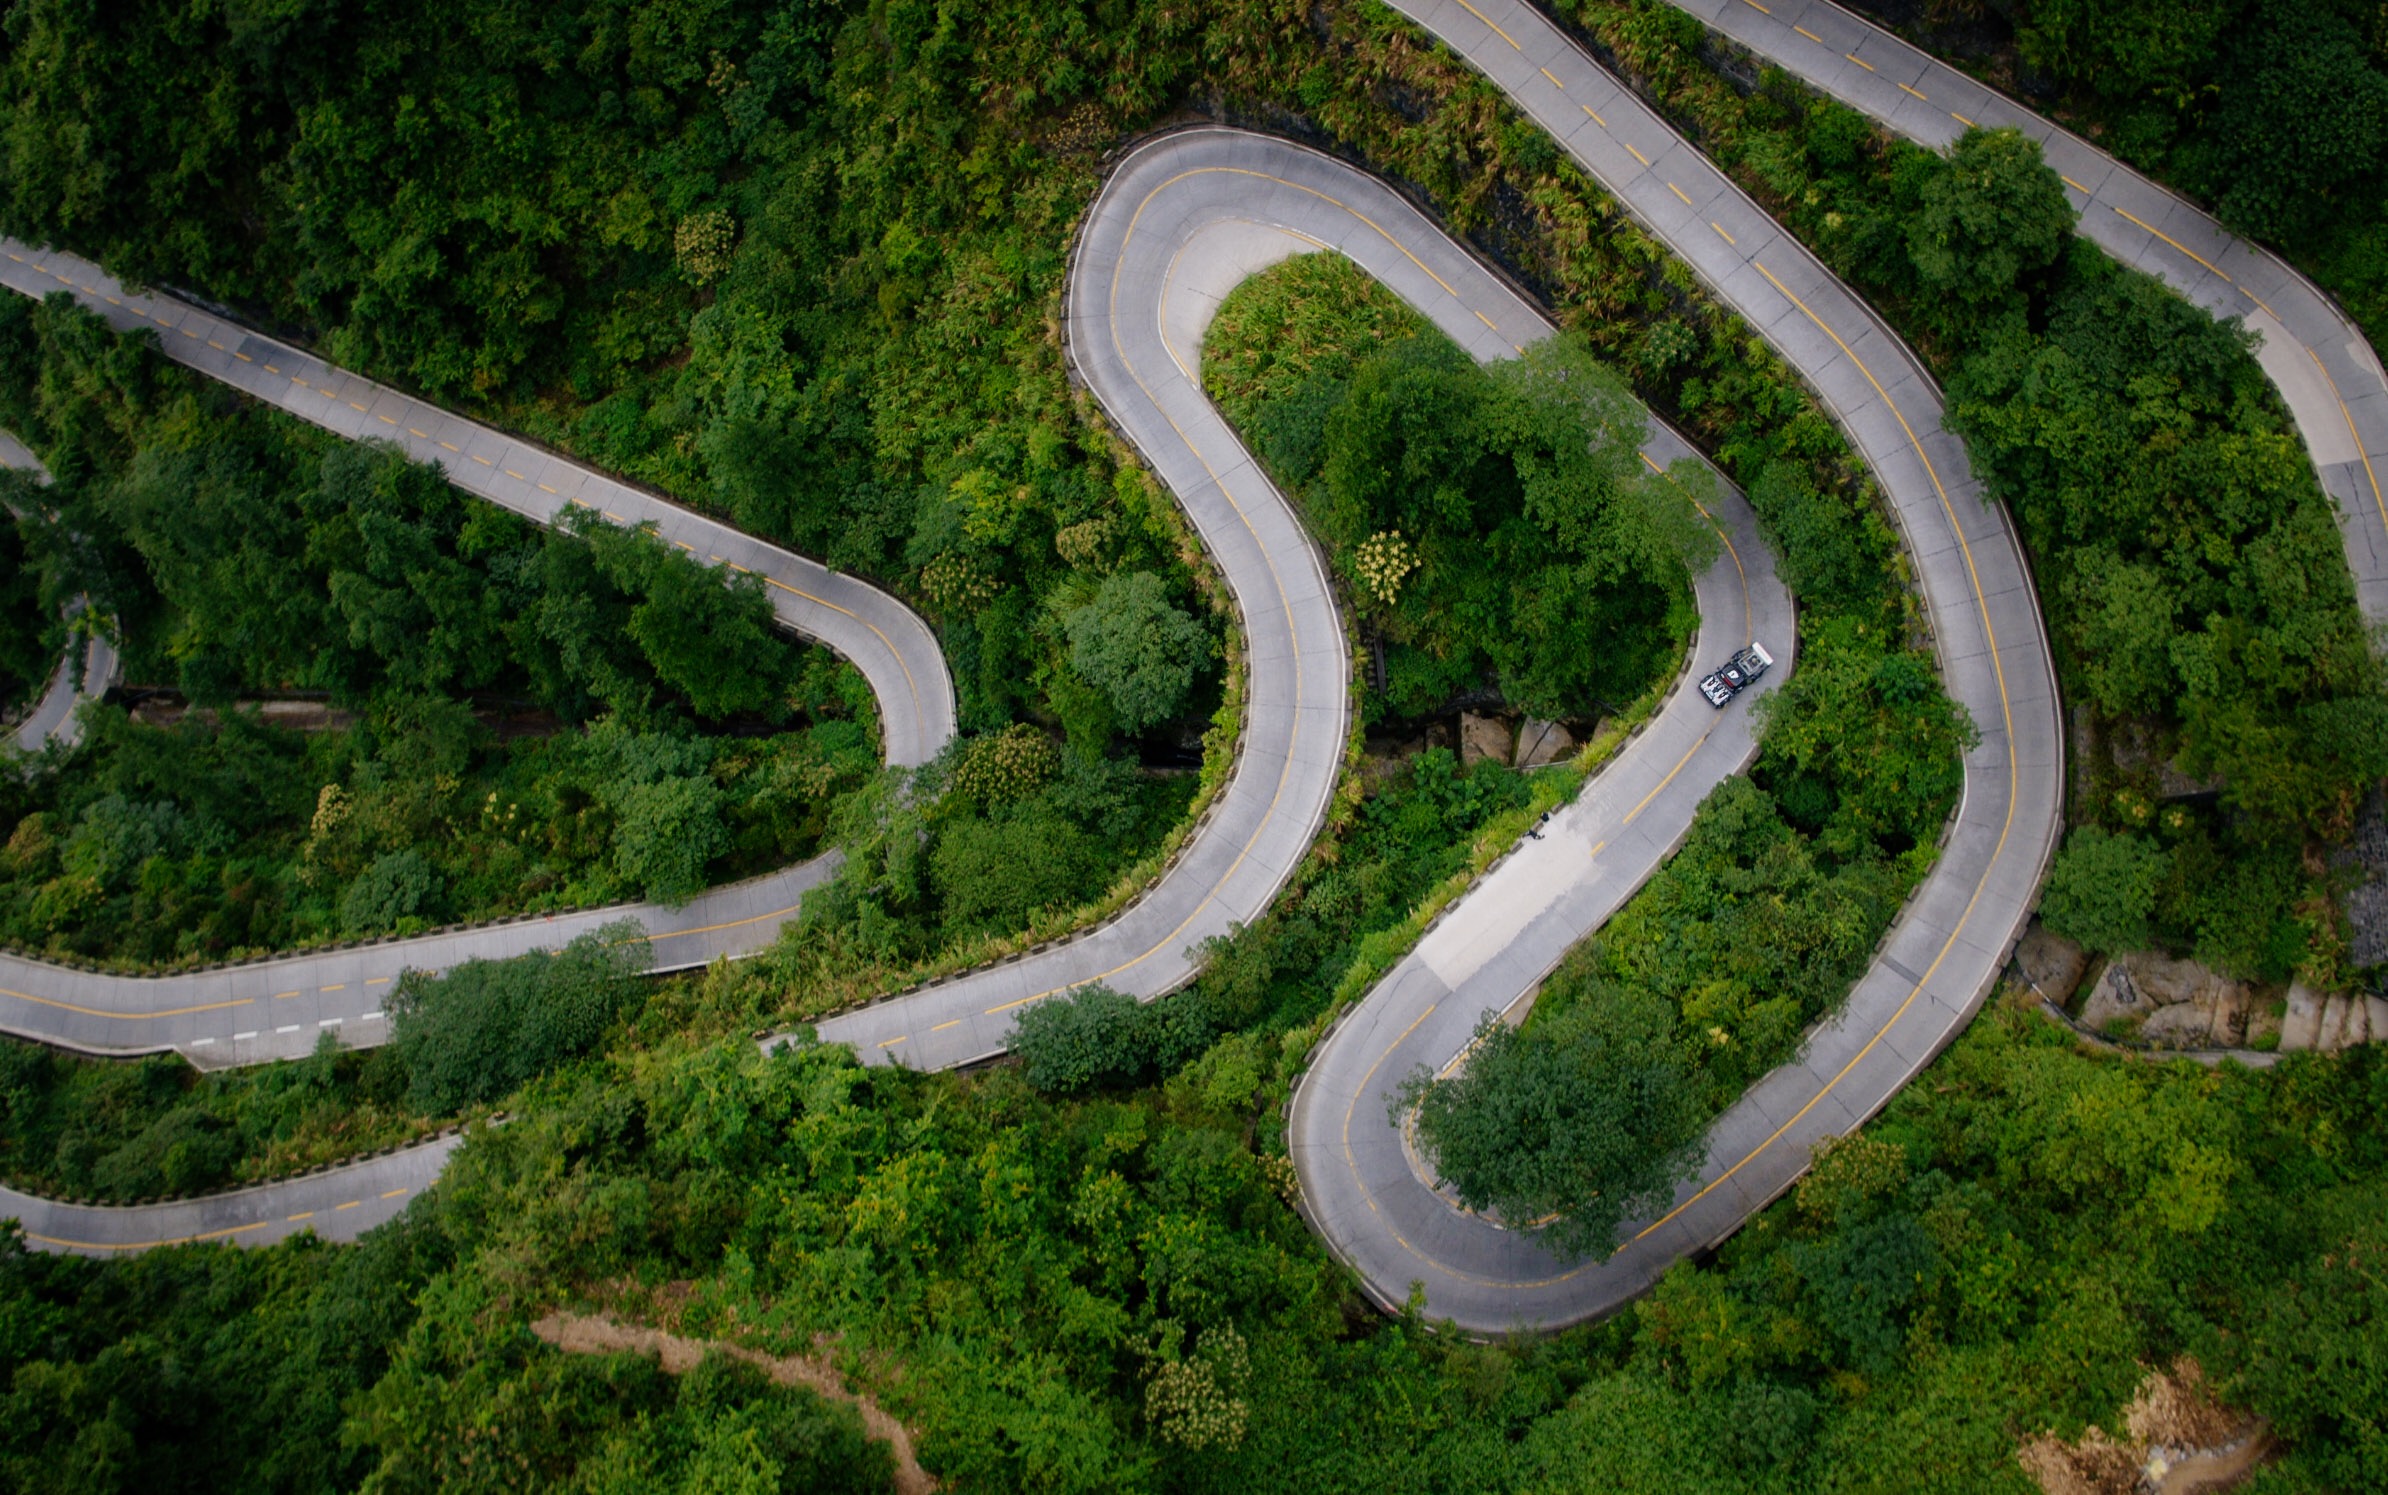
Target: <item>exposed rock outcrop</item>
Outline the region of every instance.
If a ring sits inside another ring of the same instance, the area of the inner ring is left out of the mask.
[[[1528,717],[1522,722],[1517,739],[1516,767],[1529,769],[1563,761],[1577,750],[1577,741],[1565,726],[1557,722]]]
[[[1464,712],[1460,718],[1460,755],[1463,767],[1487,759],[1506,764],[1511,760],[1512,742],[1509,726],[1497,717]]]

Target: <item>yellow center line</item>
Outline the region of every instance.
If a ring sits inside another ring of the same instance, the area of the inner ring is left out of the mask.
[[[2116,206],[2113,210],[2134,224],[2175,248],[2227,282],[2234,283],[2229,275],[2185,245],[2120,207]]]
[[[1675,183],[1670,181],[1666,184],[1671,192],[1682,202],[1687,206],[1692,205],[1690,200]]]
[[[294,1223],[314,1218],[315,1212],[311,1210],[297,1213],[286,1216],[285,1223]]]
[[[383,984],[387,984],[394,978],[384,977],[377,978],[367,978],[364,983],[367,986]]]
[[[359,1200],[352,1200],[338,1205],[334,1207],[335,1211],[344,1210],[359,1207],[363,1201]]]
[[[1771,10],[1759,0],[1744,0],[1744,3],[1758,10],[1762,13],[1771,15]]]
[[[427,432],[410,426],[408,429],[410,434],[420,439],[430,439]]]
[[[295,998],[302,994],[297,990],[273,993],[273,1000],[279,1000]]]
[[[1844,53],[1844,57],[1870,72],[1877,71],[1873,66],[1857,56],[1853,53]]]
[[[1583,112],[1594,120],[1596,124],[1605,129],[1607,128],[1605,119],[1589,105],[1582,105]]]
[[[2067,186],[2087,196],[2094,195],[2089,188],[2069,177],[2060,173],[2060,180]]]
[[[384,423],[395,427],[398,423],[394,418],[384,415],[377,415],[377,418]]]
[[[324,992],[334,992],[346,990],[346,983],[338,984],[324,985],[319,987],[319,991]]]
[[[1625,147],[1644,168],[1648,168],[1651,163],[1636,147],[1629,142],[1622,142]]]
[[[1606,838],[1592,846],[1588,855],[1595,858],[1610,843]]]
[[[442,448],[451,452],[460,452],[460,449],[454,444],[444,440],[437,442]]]
[[[1711,221],[1710,227],[1730,245],[1737,246],[1737,242],[1729,232],[1723,229],[1719,223]]]
[[[399,1197],[409,1192],[404,1186],[383,1191],[380,1197],[384,1199]]]
[[[1823,45],[1823,39],[1814,33],[1809,31],[1803,26],[1795,24],[1792,29],[1800,35],[1819,45]]]
[[[1667,788],[1704,744],[1710,735],[1711,730],[1703,732],[1677,763],[1662,779],[1624,818],[1620,825],[1629,826],[1656,797]]]
[[[1917,89],[1901,81],[1897,86],[1917,99],[1929,102],[1928,97]]]
[[[0,996],[77,1014],[120,1021],[143,1021],[223,1010],[252,1004],[255,998],[244,998],[169,1009],[124,1013],[92,1008],[61,1000],[0,988]]]
[[[940,1032],[959,1025],[964,1020],[958,1018],[935,1025],[930,1031],[934,1032]]]
[[[1513,50],[1522,51],[1517,42],[1504,30],[1468,0],[1458,0],[1462,7],[1485,24],[1497,35],[1511,46]]]
[[[2353,420],[2351,412],[2340,393],[2333,377],[2317,352],[2308,346],[2308,352],[2330,388],[2333,397],[2338,403],[2351,436],[2354,440],[2384,528],[2388,528],[2388,500],[2383,499],[2381,485],[2366,448]]]
[[[876,1047],[883,1050],[906,1041],[909,1035],[897,1035],[899,1036],[879,1042]]]
[[[1556,87],[1564,90],[1565,84],[1559,79],[1546,68],[1538,68],[1542,75]]]
[[[242,1225],[201,1232],[185,1236],[136,1242],[116,1243],[86,1241],[25,1232],[25,1240],[62,1249],[110,1252],[137,1252],[167,1246],[214,1240],[265,1228],[269,1222],[259,1221]]]

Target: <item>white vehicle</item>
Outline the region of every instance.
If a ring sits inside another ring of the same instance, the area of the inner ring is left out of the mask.
[[[1774,662],[1760,644],[1754,641],[1747,647],[1735,652],[1722,667],[1700,679],[1699,689],[1713,706],[1722,708],[1744,688],[1762,676]]]

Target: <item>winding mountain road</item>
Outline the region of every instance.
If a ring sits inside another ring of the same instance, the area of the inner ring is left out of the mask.
[[[62,253],[0,239],[0,285],[35,297],[63,290],[121,330],[148,328],[167,357],[339,435],[388,443],[412,459],[439,465],[456,487],[545,524],[571,506],[595,509],[617,524],[652,524],[660,538],[703,559],[761,575],[781,624],[829,646],[861,669],[878,699],[887,760],[908,768],[931,760],[954,735],[952,683],[936,637],[921,618],[881,590],[510,436],[352,374],[168,295],[131,292],[93,265]],[[74,969],[0,953],[0,1030],[96,1055],[176,1050],[204,1069],[304,1056],[327,1030],[354,1047],[386,1038],[385,997],[400,974],[553,947],[614,920],[633,917],[646,928],[659,971],[694,967],[769,945],[807,891],[833,876],[841,860],[834,852],[754,879],[710,890],[682,906],[630,905],[533,918],[165,976],[132,976]],[[62,721],[75,702],[58,698]]]
[[[1883,483],[1917,571],[1945,680],[1983,732],[1940,860],[1843,1009],[1715,1125],[1702,1173],[1607,1263],[1559,1262],[1529,1238],[1451,1209],[1418,1174],[1386,1114],[1385,1093],[1415,1064],[1441,1069],[1459,1054],[1479,1014],[1528,1000],[1542,973],[1664,859],[1710,786],[1749,754],[1746,706],[1709,714],[1682,690],[1544,835],[1504,861],[1321,1044],[1294,1100],[1293,1141],[1307,1214],[1378,1300],[1395,1306],[1422,1285],[1429,1314],[1476,1333],[1568,1322],[1615,1308],[1683,1254],[1723,1238],[1798,1176],[1814,1142],[1861,1124],[1962,1026],[1997,973],[2055,843],[2062,742],[2042,627],[2012,532],[1980,496],[1929,377],[1873,314],[1546,19],[1517,0],[1400,0],[1400,8],[1482,69],[1803,374]],[[1503,356],[1542,334],[1541,317],[1380,185],[1284,143],[1225,131],[1193,131],[1152,142],[1121,163],[1083,229],[1069,289],[1071,350],[1088,382],[1196,517],[1244,607],[1252,652],[1253,720],[1235,780],[1178,870],[1108,929],[1021,961],[875,1005],[822,1026],[872,1060],[939,1067],[992,1053],[1019,1006],[1090,979],[1149,995],[1192,972],[1186,945],[1266,906],[1313,833],[1347,732],[1347,654],[1315,557],[1283,504],[1199,393],[1200,328],[1235,281],[1286,254],[1333,248],[1352,256],[1483,358]],[[2267,354],[2343,515],[2359,512],[2379,449],[2364,437],[2388,409],[2388,385],[2359,339],[2335,352],[2298,300],[2225,263],[2226,244],[2201,258],[2220,284],[2245,285],[2331,387],[2352,447],[2331,447],[2310,384],[2300,397],[2267,331]],[[46,1245],[77,1250],[202,1234],[256,1241],[293,1184],[222,1197],[204,1222],[165,1215],[171,1205],[45,1218]],[[1788,606],[1740,507],[1728,501],[1715,516],[1745,570],[1726,583],[1721,566],[1700,578],[1701,660],[1737,634],[1789,630]],[[355,1206],[315,1225],[343,1235],[376,1181],[416,1165],[404,1153],[337,1175]],[[2350,564],[2375,617],[2384,541],[2347,519]],[[2197,245],[2159,203],[2129,214],[2169,245]],[[1211,843],[1207,891],[1188,906],[1172,885]],[[1908,89],[1938,98],[1942,84],[1918,71]]]
[[[2121,262],[2157,276],[2218,318],[2238,317],[2261,338],[2255,355],[2279,391],[2303,439],[2322,485],[2334,502],[2360,607],[2373,622],[2388,622],[2388,375],[2363,333],[2329,296],[2273,253],[2224,230],[2211,216],[2071,133],[1828,0],[1673,0],[1709,27],[1911,141],[1943,149],[1971,126],[2015,128],[2038,142],[2081,213],[2077,231]]]

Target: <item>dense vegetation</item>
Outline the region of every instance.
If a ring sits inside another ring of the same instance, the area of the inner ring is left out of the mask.
[[[2157,940],[2239,975],[2340,980],[2343,938],[2316,871],[2388,764],[2388,688],[2364,635],[2328,500],[2237,325],[2220,323],[2073,237],[2063,187],[2016,135],[1972,131],[1949,158],[1885,138],[1860,117],[1771,74],[1755,92],[1740,91],[1701,60],[1698,24],[1659,5],[1587,0],[1572,11],[1741,181],[1917,342],[1945,377],[1951,415],[1990,491],[2014,513],[2031,557],[2091,785],[2069,816],[2078,828],[2125,838],[2160,865],[2146,898],[2107,912],[2100,929],[2144,925]]]
[[[1768,704],[1754,774],[1721,786],[1701,808],[1684,849],[1552,977],[1523,1031],[1488,1024],[1466,1069],[1444,1082],[1412,1076],[1405,1094],[1440,1170],[1467,1203],[1518,1219],[1552,1218],[1551,1237],[1568,1251],[1606,1253],[1619,1223],[1668,1189],[1707,1122],[1757,1077],[1789,1057],[1801,1033],[1846,993],[1904,898],[1931,866],[1941,824],[1955,803],[1969,727],[1935,682],[1928,655],[1907,644],[1909,597],[1896,578],[1894,537],[1879,512],[1821,493],[1796,464],[1750,463],[1749,490],[1802,607],[1800,668]],[[1206,375],[1275,475],[1292,486],[1304,473],[1306,432],[1326,450],[1380,450],[1368,403],[1352,398],[1372,369],[1398,371],[1423,360],[1409,348],[1428,336],[1391,296],[1328,255],[1271,270],[1231,296],[1205,343]],[[1458,574],[1443,587],[1492,586],[1504,574],[1456,543],[1421,548],[1420,591],[1437,563]],[[1578,348],[1518,364],[1529,382],[1564,367],[1583,385],[1610,389]],[[1594,427],[1637,440],[1643,416],[1609,393]],[[1335,502],[1331,474],[1297,490],[1314,511]],[[1644,499],[1688,514],[1680,488],[1653,487]],[[1465,429],[1449,414],[1394,429],[1420,433]],[[1032,1080],[1044,1034],[1023,1020]],[[1467,448],[1456,438],[1415,443],[1434,455]],[[1545,540],[1520,543],[1544,555],[1559,548]]]
[[[2211,205],[2227,225],[2281,250],[2345,303],[2376,346],[2388,342],[2388,83],[2388,19],[2362,0],[2015,0],[1993,6],[1926,5],[1913,34],[2038,101],[2107,150]]]
[[[1299,506],[1311,530],[1325,543],[1363,625],[1384,649],[1385,690],[1364,693],[1364,717],[1425,715],[1455,698],[1491,693],[1539,717],[1591,717],[1616,709],[1673,666],[1691,618],[1686,561],[1702,566],[1717,547],[1678,485],[1707,479],[1695,466],[1670,479],[1645,475],[1636,454],[1647,424],[1622,383],[1572,337],[1545,341],[1520,358],[1482,366],[1390,297],[1360,293],[1361,272],[1336,254],[1304,256],[1235,290],[1222,305],[1205,345],[1204,385]]]
[[[2146,1365],[2194,1351],[2235,1401],[2275,1419],[2289,1452],[2256,1486],[2272,1494],[2361,1488],[2388,1449],[2376,1416],[2388,1158],[2375,1125],[2388,1072],[2369,1051],[2253,1073],[2093,1058],[2027,1011],[1995,1009],[1808,1184],[1608,1326],[1481,1346],[1367,1312],[1284,1198],[1288,1170],[1266,1140],[1277,1091],[1249,1084],[1254,1050],[1233,1038],[1159,1088],[1055,1102],[1004,1069],[975,1079],[856,1068],[841,1049],[763,1058],[743,1039],[629,1052],[542,1085],[512,1123],[477,1136],[410,1216],[358,1250],[180,1248],[106,1266],[7,1253],[0,1281],[5,1457],[45,1488],[109,1490],[395,1488],[595,1487],[612,1440],[675,1437],[662,1385],[625,1363],[567,1359],[522,1329],[551,1303],[577,1300],[771,1348],[823,1343],[916,1432],[923,1462],[953,1487],[977,1490],[2027,1491],[2016,1442],[2112,1419]]]
[[[456,493],[433,470],[317,433],[184,374],[61,299],[0,304],[0,417],[42,451],[57,479],[18,518],[45,597],[85,592],[121,628],[129,680],[170,683],[221,718],[152,726],[111,705],[91,709],[84,744],[1,781],[0,936],[32,949],[133,962],[212,959],[513,911],[643,897],[682,900],[716,880],[784,865],[818,846],[831,798],[875,771],[868,688],[823,651],[799,648],[775,629],[759,582],[721,575],[642,535],[592,520],[549,532]],[[283,730],[229,704],[248,692],[318,690],[357,721],[319,734]],[[475,714],[476,700],[527,710],[546,730],[508,737]]]
[[[1015,853],[1091,784],[1126,814],[1130,774],[1002,725],[1021,712],[1081,745],[1112,734],[1054,596],[1073,577],[1073,613],[1116,572],[1146,572],[1189,618],[1163,501],[1069,408],[1043,324],[1096,145],[1187,98],[1320,131],[1411,179],[1564,303],[1594,346],[1715,449],[1768,516],[1809,613],[1805,698],[1753,782],[1822,871],[1782,870],[1793,893],[1930,843],[1932,803],[1859,771],[1885,745],[1947,762],[1885,531],[1830,427],[1740,326],[1697,299],[1536,136],[1382,13],[1309,6],[762,9],[294,6],[185,15],[19,3],[7,13],[5,221],[308,325],[345,356],[497,414],[905,586],[951,631],[975,742],[942,767],[973,853],[938,868],[944,821],[869,787],[845,801],[859,868],[793,942],[745,968],[658,983],[607,1027],[601,1049],[529,1082],[407,1219],[355,1251],[176,1249],[117,1264],[0,1255],[1,1465],[13,1481],[86,1489],[805,1487],[877,1480],[842,1419],[729,1374],[711,1385],[542,1348],[523,1329],[548,1304],[577,1300],[755,1344],[831,1351],[919,1431],[927,1465],[957,1489],[2024,1490],[2015,1440],[2113,1416],[2141,1366],[2190,1348],[2293,1443],[2268,1492],[2355,1487],[2387,1456],[2378,1426],[2383,1073],[2371,1057],[2299,1058],[2268,1076],[2087,1058],[2028,1015],[1980,1022],[1846,1157],[1617,1324],[1515,1345],[1468,1345],[1368,1311],[1287,1205],[1279,1102],[1319,1023],[1415,935],[1418,911],[1532,819],[1543,783],[1422,758],[1387,792],[1339,804],[1332,838],[1269,917],[1225,946],[1192,996],[1216,1040],[1125,1044],[1101,1094],[1056,1099],[1007,1069],[976,1078],[859,1070],[835,1050],[759,1057],[741,1027],[880,989],[994,917],[939,890],[1007,885],[1005,908],[1034,907]],[[1188,652],[1146,584],[1120,583],[1105,606],[1164,668],[1113,670],[1135,702]],[[1740,918],[1739,848],[1780,848],[1760,819],[1716,854],[1706,894]],[[1828,939],[1752,979],[1823,990],[1837,947]],[[1667,957],[1698,965],[1721,917]]]

